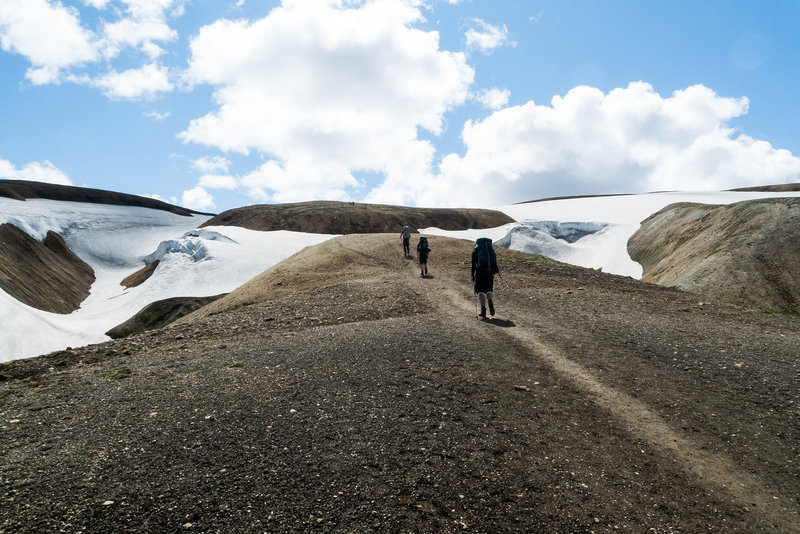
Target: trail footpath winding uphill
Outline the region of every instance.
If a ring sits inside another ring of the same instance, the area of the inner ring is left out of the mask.
[[[502,278],[497,279],[497,317],[477,321],[469,279],[470,242],[432,237],[429,277],[423,278],[394,235],[350,235],[310,247],[260,275],[237,290],[161,331],[0,366],[0,531],[268,532],[800,532],[798,493],[800,337],[795,319],[710,302],[702,297],[499,249]]]

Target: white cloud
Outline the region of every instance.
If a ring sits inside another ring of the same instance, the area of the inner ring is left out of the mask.
[[[104,27],[103,53],[105,57],[116,57],[124,47],[140,48],[149,58],[154,59],[163,53],[163,49],[154,43],[157,41],[168,42],[177,39],[178,33],[170,27],[162,16],[142,19],[127,18],[111,23],[107,23]]]
[[[510,97],[510,91],[506,89],[493,88],[488,90],[484,90],[477,94],[475,98],[486,107],[493,110],[498,110],[506,106]]]
[[[509,41],[509,33],[506,26],[498,27],[487,23],[477,18],[472,21],[478,28],[472,27],[465,32],[467,50],[478,50],[487,55],[492,53],[498,47],[508,44],[514,47],[515,43]]]
[[[68,176],[58,169],[49,161],[28,163],[21,168],[17,168],[10,161],[0,158],[0,179],[33,181],[65,185],[73,185]]]
[[[207,192],[202,186],[197,186],[192,189],[183,192],[180,204],[184,207],[197,211],[204,211],[213,209],[216,207],[212,195]]]
[[[406,201],[417,202],[424,199],[427,204],[482,206],[503,204],[555,195],[630,192],[634,193],[659,190],[716,190],[745,186],[800,181],[800,159],[785,150],[777,150],[768,143],[739,134],[726,123],[748,112],[748,99],[723,98],[701,84],[677,91],[667,98],[660,97],[648,83],[638,82],[608,93],[589,87],[575,87],[563,97],[555,96],[549,106],[529,103],[503,109],[478,122],[468,121],[463,128],[462,137],[467,149],[463,157],[452,153],[443,159],[438,177],[417,186],[406,195]],[[375,198],[385,198],[398,194],[398,190],[373,192]]]
[[[120,73],[113,71],[90,83],[103,89],[106,96],[115,99],[127,99],[154,98],[158,93],[170,91],[175,87],[170,81],[168,71],[166,67],[151,63],[139,69],[131,69]]]
[[[226,171],[230,168],[231,163],[227,158],[220,156],[215,156],[211,157],[201,157],[191,162],[191,167],[202,172],[211,173],[213,172]]]
[[[1,0],[0,5],[0,48],[25,56],[31,64],[25,77],[35,84],[60,83],[65,80],[102,87],[111,98],[137,98],[146,94],[153,95],[155,90],[141,88],[138,95],[130,96],[126,88],[119,89],[120,77],[132,77],[138,69],[143,74],[149,75],[151,85],[154,81],[151,61],[165,53],[161,45],[175,40],[179,34],[167,24],[167,11],[171,9],[171,16],[177,16],[182,12],[183,0],[120,0],[116,5],[107,0],[83,0],[83,4],[97,9],[116,8],[109,12],[119,19],[109,23],[101,18],[95,32],[81,22],[79,11],[75,7],[65,6],[59,0]],[[134,49],[144,54],[151,64],[119,74],[113,69],[103,76],[88,72],[84,68],[105,66],[100,60],[113,61],[126,49]],[[162,83],[155,91],[172,90],[172,84],[166,86]]]
[[[4,51],[16,52],[26,57],[32,65],[25,76],[35,84],[44,84],[58,82],[62,70],[82,63],[94,61],[98,56],[94,43],[96,38],[92,33],[81,26],[78,11],[74,8],[64,6],[60,3],[52,4],[46,0],[1,0],[0,5],[0,45]]]
[[[202,187],[210,189],[220,189],[235,190],[238,186],[238,182],[235,176],[225,175],[206,174],[201,177],[198,184]]]
[[[154,120],[159,121],[163,120],[169,117],[171,113],[169,112],[162,113],[155,111],[151,111],[143,113],[143,116],[154,119]]]
[[[351,200],[346,190],[349,187],[358,187],[359,183],[346,168],[334,165],[306,164],[293,159],[285,166],[271,159],[254,171],[242,177],[240,182],[250,197],[258,201],[285,202],[294,202],[312,199],[323,200]]]
[[[82,0],[85,5],[93,7],[97,9],[103,9],[108,4],[110,0]]]
[[[474,73],[463,54],[440,51],[438,33],[421,31],[412,26],[423,18],[419,10],[403,0],[340,2],[333,0],[286,0],[266,17],[255,21],[221,20],[202,28],[190,44],[191,58],[186,78],[189,83],[218,86],[214,96],[219,108],[193,121],[180,135],[185,141],[245,153],[255,150],[275,161],[264,166],[242,181],[253,182],[252,193],[278,199],[344,197],[348,189],[361,185],[352,174],[364,170],[398,177],[411,167],[429,174],[433,151],[429,143],[417,137],[418,128],[441,134],[444,113],[467,100]]]

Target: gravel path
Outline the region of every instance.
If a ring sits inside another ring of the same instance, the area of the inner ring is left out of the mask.
[[[503,278],[497,281],[497,317],[490,321],[476,321],[468,277],[469,243],[432,238],[431,276],[423,279],[392,236],[349,236],[297,255],[255,282],[272,299],[255,298],[256,286],[247,288],[213,310],[158,332],[0,366],[0,532],[353,532],[798,532],[800,341],[796,319],[705,302],[704,298],[500,250]]]

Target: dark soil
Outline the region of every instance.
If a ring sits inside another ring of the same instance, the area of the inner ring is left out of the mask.
[[[0,366],[0,532],[661,532],[800,532],[800,409],[800,334],[796,319],[717,303],[703,297],[498,249],[502,278],[496,279],[497,317],[477,321],[469,281],[470,242],[431,237],[430,275],[423,279],[395,235],[342,237],[301,252],[227,297],[163,330]]]
[[[309,202],[267,205],[256,205],[237,208],[222,213],[205,222],[202,226],[231,225],[261,231],[286,230],[313,233],[341,234],[380,233],[399,233],[406,224],[416,231],[421,228],[435,227],[447,230],[463,230],[471,228],[494,228],[515,221],[499,211],[479,209],[417,208],[413,207],[326,201]]]

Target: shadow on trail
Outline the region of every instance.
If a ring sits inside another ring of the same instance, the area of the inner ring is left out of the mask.
[[[514,327],[517,325],[513,321],[505,319],[489,318],[487,318],[482,320],[486,323],[505,328]]]

